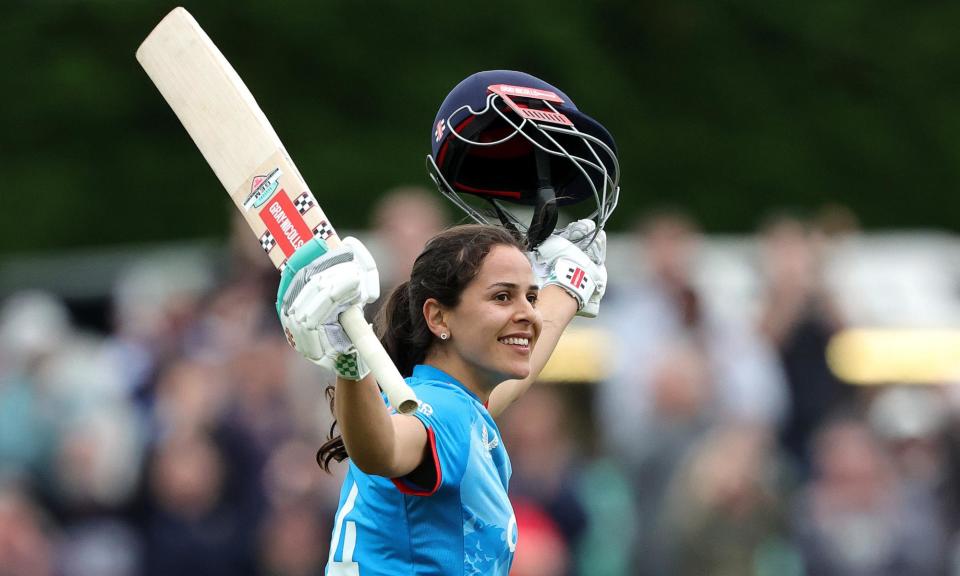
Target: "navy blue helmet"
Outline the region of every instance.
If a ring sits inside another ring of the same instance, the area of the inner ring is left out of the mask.
[[[463,80],[447,95],[436,116],[432,132],[432,153],[427,157],[428,171],[442,193],[478,222],[489,223],[488,215],[495,215],[503,225],[525,233],[532,249],[553,232],[558,218],[557,207],[593,200],[597,208],[591,215],[600,231],[615,207],[619,192],[619,170],[614,139],[600,123],[580,111],[566,94],[544,81],[523,72],[496,70],[476,73]],[[508,204],[533,206],[533,216],[526,224],[509,209]],[[488,210],[482,210],[464,200],[464,194],[489,202]]]

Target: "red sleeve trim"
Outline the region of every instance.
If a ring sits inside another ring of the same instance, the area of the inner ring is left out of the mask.
[[[426,490],[418,488],[404,480],[404,478],[392,478],[391,480],[400,492],[407,495],[420,496],[431,496],[438,490],[442,482],[442,471],[439,460],[437,451],[435,434],[432,428],[426,428],[431,451],[431,456],[434,464],[435,482],[432,488]]]

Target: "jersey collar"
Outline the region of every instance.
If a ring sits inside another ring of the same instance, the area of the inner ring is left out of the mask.
[[[444,371],[429,365],[415,365],[412,376],[419,379],[431,381],[438,381],[451,384],[466,392],[469,396],[478,402],[482,403],[479,397],[458,380]]]

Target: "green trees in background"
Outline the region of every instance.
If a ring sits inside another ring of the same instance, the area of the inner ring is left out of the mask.
[[[957,230],[960,211],[960,67],[960,4],[853,0],[846,2],[771,3],[758,1],[614,0],[484,3],[452,6],[449,2],[292,1],[278,2],[185,3],[248,83],[317,195],[342,228],[366,226],[369,207],[384,189],[402,183],[428,183],[423,167],[435,111],[446,92],[463,77],[482,68],[524,69],[561,87],[586,111],[605,123],[618,140],[623,171],[623,201],[612,227],[626,227],[643,209],[666,204],[685,206],[712,231],[750,231],[764,212],[780,206],[814,208],[829,200],[848,204],[868,227],[939,227]],[[0,48],[12,58],[0,100],[4,224],[0,229],[0,253],[224,235],[231,209],[215,178],[133,57],[138,43],[171,6],[150,2],[19,2],[0,20]]]

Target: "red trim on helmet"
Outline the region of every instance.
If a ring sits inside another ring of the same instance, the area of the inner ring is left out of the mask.
[[[437,156],[436,162],[438,167],[442,167],[445,155],[450,141],[449,135],[445,140]],[[468,125],[476,119],[477,115],[470,115],[459,124],[454,129],[458,134],[464,130]]]
[[[470,157],[504,159],[518,158],[530,155],[533,151],[533,145],[525,137],[515,137],[516,131],[511,127],[505,126],[498,129],[487,129],[476,137],[480,142],[487,143],[503,140],[506,136],[511,135],[510,139],[493,146],[472,146],[466,151],[466,155]]]
[[[521,192],[517,191],[487,190],[473,187],[457,182],[453,183],[454,188],[461,189],[466,192],[483,195],[505,197],[517,199],[521,198]]]

